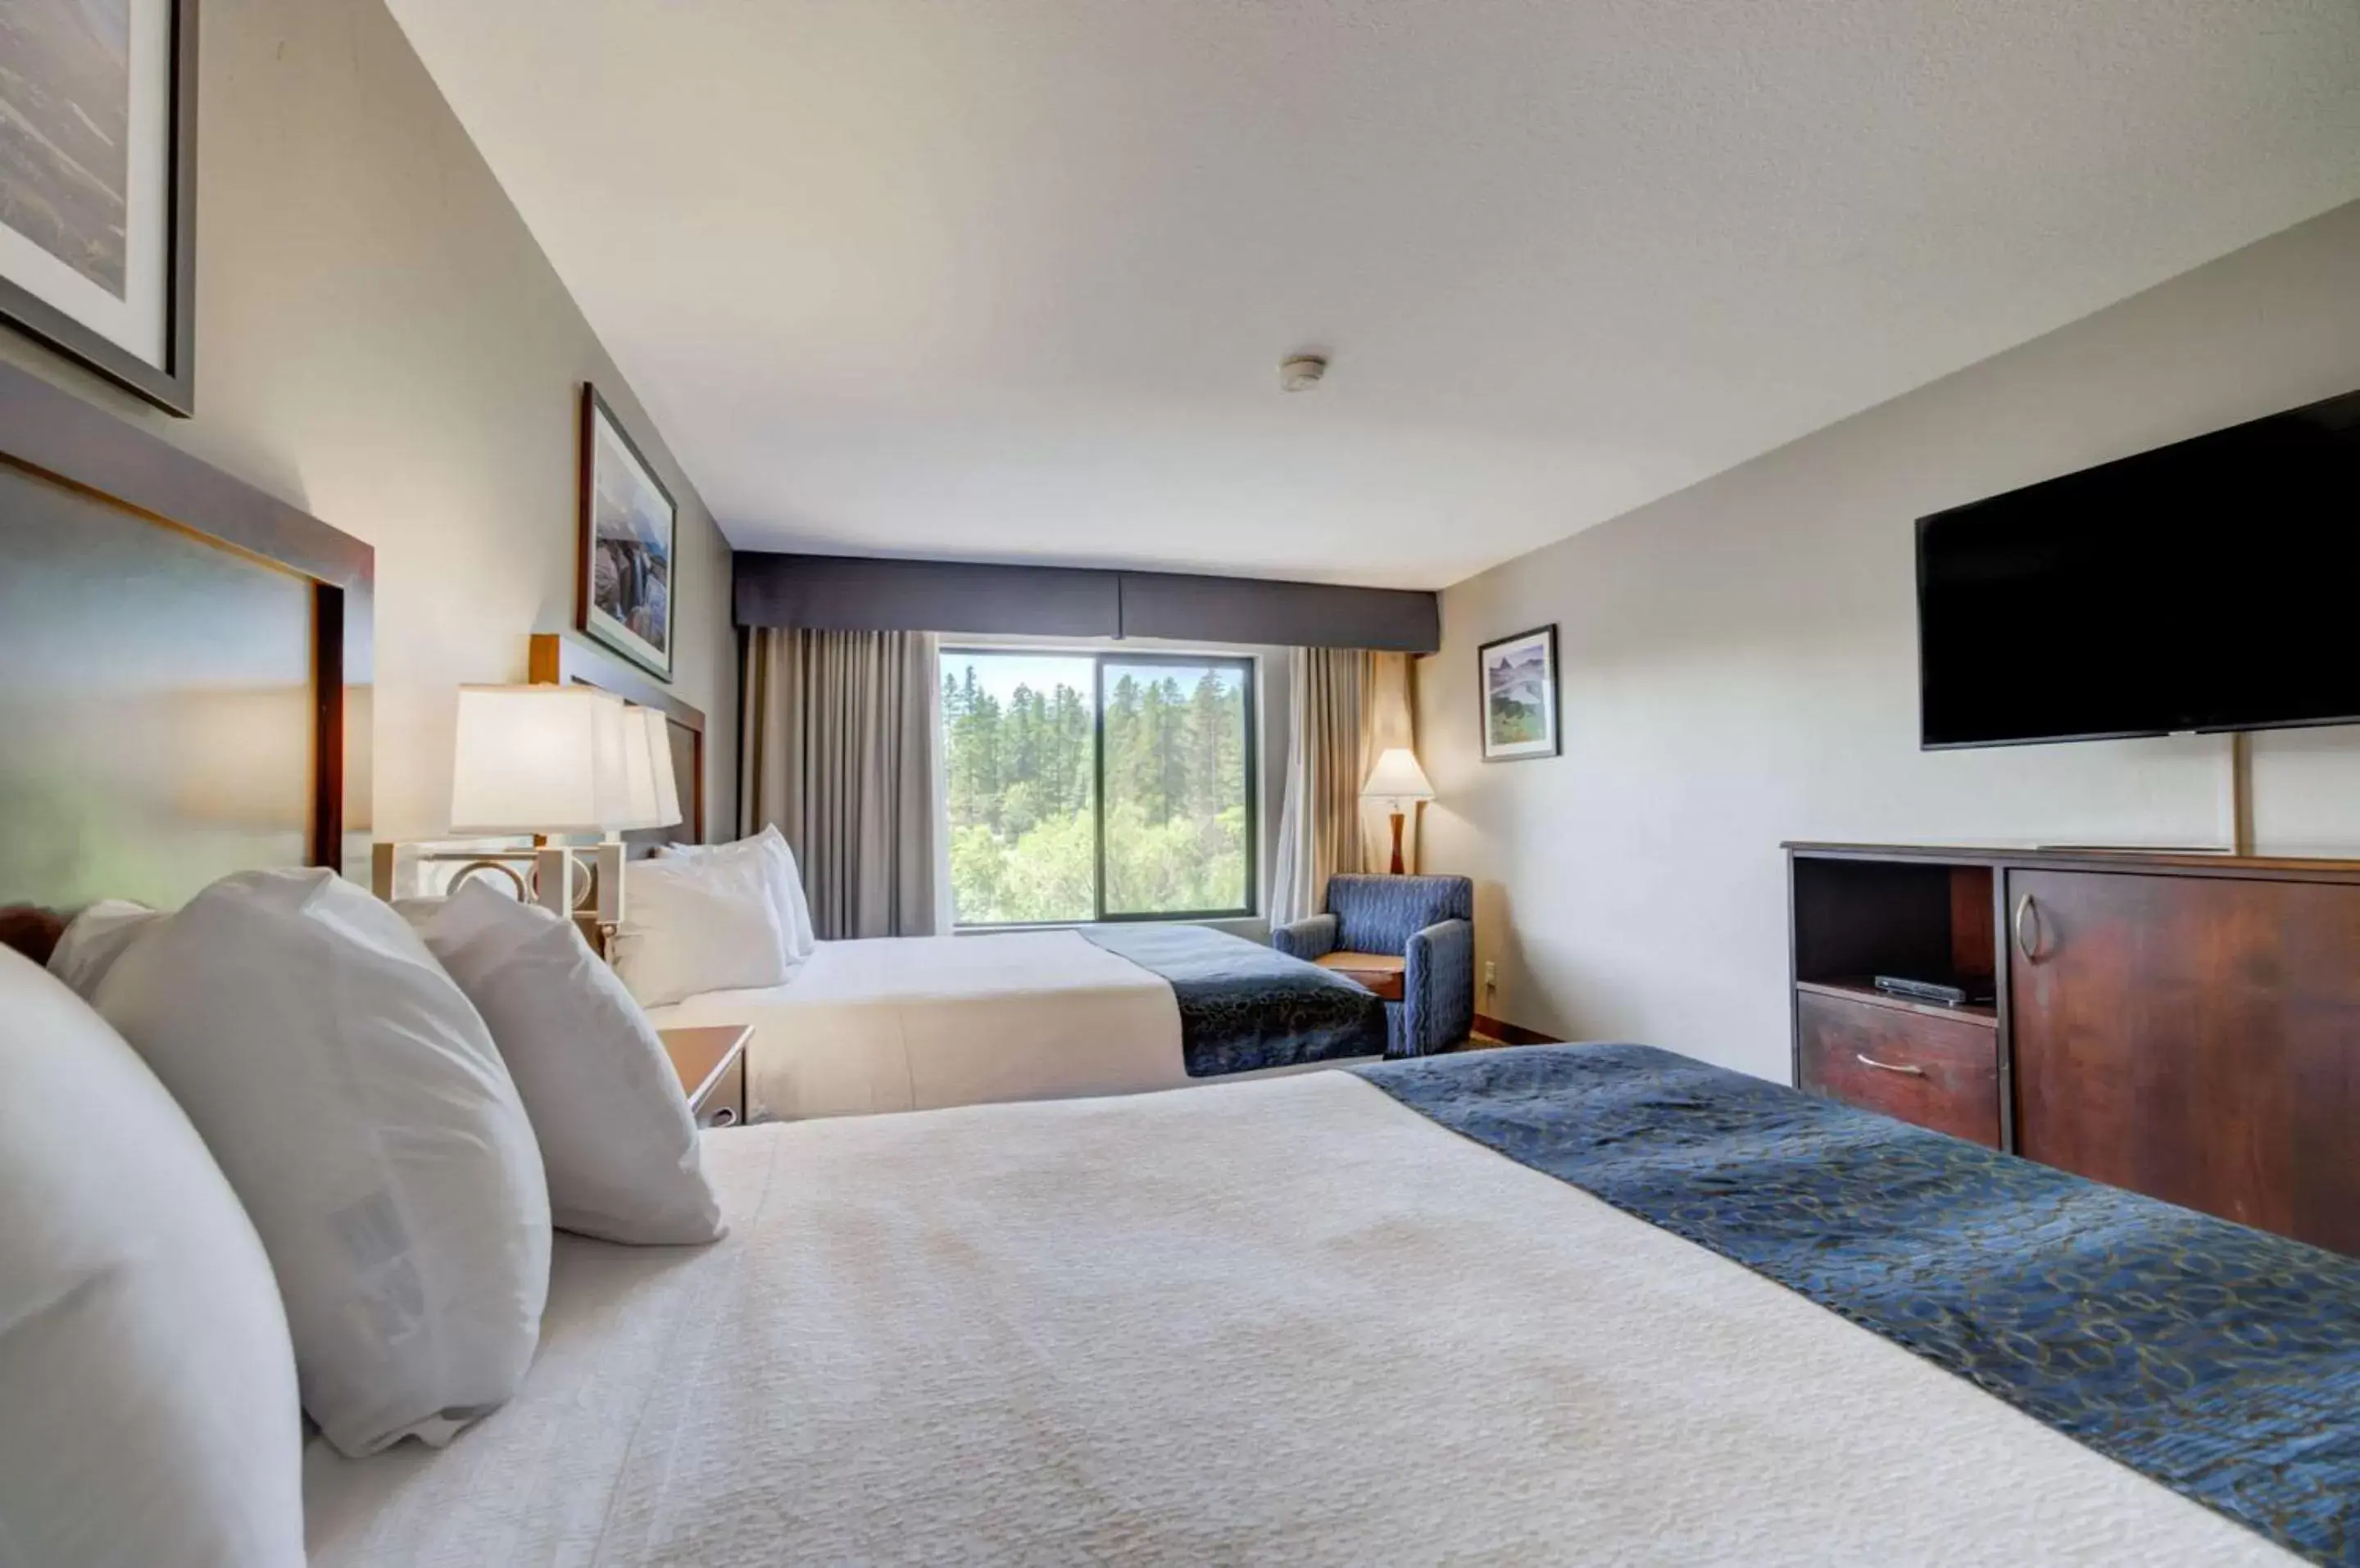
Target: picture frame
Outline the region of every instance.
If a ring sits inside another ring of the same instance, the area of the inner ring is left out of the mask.
[[[593,385],[584,384],[581,407],[576,627],[580,632],[667,682],[672,677],[678,506],[659,475]]]
[[[77,0],[12,0],[7,21],[12,69],[0,89],[0,321],[178,417],[193,414],[199,0],[125,0],[106,5]]]
[[[1488,763],[1552,757],[1562,754],[1557,626],[1554,623],[1486,642],[1478,648],[1478,691],[1484,761]]]

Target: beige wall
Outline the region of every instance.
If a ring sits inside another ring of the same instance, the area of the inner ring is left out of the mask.
[[[380,836],[430,836],[446,826],[454,686],[524,678],[527,634],[571,626],[574,579],[577,386],[594,379],[682,502],[674,689],[709,714],[708,822],[719,832],[734,824],[736,670],[728,614],[729,548],[379,0],[218,0],[202,7],[196,419],[169,419],[3,330],[0,355],[56,379],[377,547],[376,829]]]
[[[1486,1013],[1573,1037],[1637,1039],[1779,1079],[1788,1073],[1783,839],[2221,843],[2226,739],[2201,737],[1930,754],[1918,750],[1912,521],[1921,514],[2360,387],[2360,204],[2348,206],[1677,495],[1454,586],[1443,595],[1444,649],[1419,666],[1420,748],[1441,799],[1426,814],[1426,868],[1470,872],[1479,881],[1479,961],[1497,961],[1500,988]],[[2256,736],[2256,825],[2264,849],[2360,851],[2360,732],[2340,728]],[[1565,756],[1485,767],[1478,758],[1475,649],[1482,640],[1554,620],[1562,628]],[[2237,591],[2235,528],[2225,519],[2213,571],[2224,591]],[[1994,649],[2038,681],[2041,650]]]

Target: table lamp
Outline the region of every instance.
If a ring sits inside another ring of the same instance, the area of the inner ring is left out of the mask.
[[[670,737],[670,721],[659,710],[633,705],[626,709],[627,721],[633,726],[637,744],[626,746],[631,820],[617,825],[625,829],[665,828],[683,821]]]
[[[1404,826],[1405,811],[1411,802],[1422,802],[1435,799],[1434,789],[1411,750],[1406,747],[1391,747],[1381,754],[1361,789],[1361,798],[1390,801],[1392,838],[1391,875],[1404,875]]]
[[[533,894],[543,906],[571,917],[583,898],[572,849],[548,843],[552,836],[600,834],[593,887],[602,925],[620,919],[621,844],[611,836],[621,828],[644,825],[660,806],[646,731],[621,699],[585,685],[461,686],[452,785],[451,832],[463,837],[532,833],[535,843]]]

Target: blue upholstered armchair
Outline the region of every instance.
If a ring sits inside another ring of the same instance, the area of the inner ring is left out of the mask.
[[[1389,1056],[1422,1055],[1453,1047],[1468,1036],[1474,1021],[1472,883],[1465,877],[1338,875],[1328,880],[1325,913],[1272,930],[1272,945],[1284,953],[1357,975],[1397,968],[1401,975],[1401,1000],[1387,1000]]]

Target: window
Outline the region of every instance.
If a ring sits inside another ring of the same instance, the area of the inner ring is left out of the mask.
[[[945,649],[943,654],[943,718],[955,922],[959,926],[1250,915],[1254,910],[1256,852],[1253,661],[1205,656]]]

